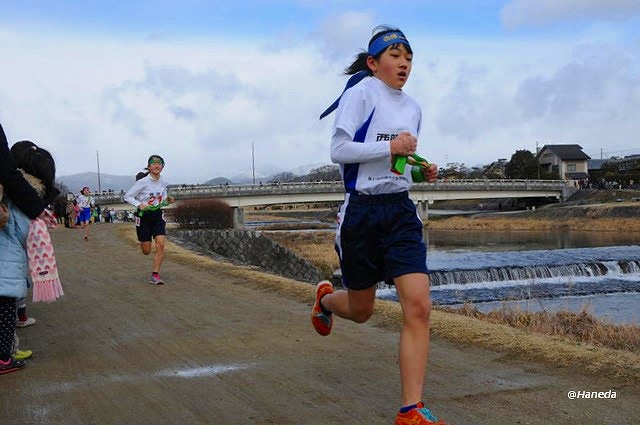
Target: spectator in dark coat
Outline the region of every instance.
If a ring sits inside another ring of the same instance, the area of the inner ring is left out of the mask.
[[[9,148],[7,138],[0,123],[0,182],[4,188],[5,195],[9,197],[20,210],[31,219],[38,217],[44,210],[46,206],[35,190],[24,178],[22,174],[17,169]]]

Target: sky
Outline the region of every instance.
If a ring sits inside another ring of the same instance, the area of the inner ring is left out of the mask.
[[[339,95],[346,81],[343,71],[367,44],[376,25],[385,24],[403,29],[414,51],[413,70],[404,90],[420,103],[424,117],[417,152],[440,167],[452,162],[471,167],[485,165],[524,149],[534,152],[545,144],[578,144],[593,158],[640,154],[640,0],[409,0],[394,2],[371,0],[263,0],[224,2],[201,0],[141,0],[133,2],[0,0],[0,119],[10,143],[28,139],[51,151],[56,160],[58,176],[99,170],[103,174],[136,175],[151,154],[161,154],[167,162],[163,175],[169,183],[202,183],[214,177],[250,176],[254,168],[258,177],[282,171],[307,171],[310,167],[328,164],[333,115],[320,121],[317,116]]]

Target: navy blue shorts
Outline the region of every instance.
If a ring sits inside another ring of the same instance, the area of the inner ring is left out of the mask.
[[[165,235],[166,222],[164,219],[163,211],[159,209],[160,210],[146,211],[142,214],[140,214],[141,210],[137,210],[134,216],[135,220],[137,237],[140,242],[150,242],[155,237],[159,235]]]
[[[350,289],[367,289],[382,281],[392,284],[394,278],[411,273],[427,273],[426,258],[426,247],[423,241],[423,225],[417,214],[415,205],[406,192],[392,194],[372,195],[350,194],[341,209],[336,237],[336,250],[340,258],[343,284]]]

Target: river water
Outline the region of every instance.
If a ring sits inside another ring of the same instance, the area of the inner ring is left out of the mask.
[[[598,317],[614,323],[629,323],[640,324],[640,234],[612,232],[570,232],[468,231],[443,231],[425,230],[425,240],[429,246],[427,263],[431,274],[433,304],[457,306],[468,300],[483,312],[506,305],[534,311],[541,310],[554,311],[559,309],[578,311],[585,308]],[[381,288],[377,293],[380,298],[397,299],[394,288]]]
[[[544,310],[549,311],[566,310],[579,311],[585,308],[595,316],[613,323],[640,324],[640,233],[555,231],[449,231],[425,229],[424,238],[428,246],[427,264],[429,268],[432,286],[433,304],[457,306],[470,301],[479,309],[486,312],[506,305],[532,311]],[[395,288],[381,286],[377,292],[379,298],[397,300]]]

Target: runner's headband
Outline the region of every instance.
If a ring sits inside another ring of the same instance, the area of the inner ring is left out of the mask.
[[[392,32],[383,34],[373,40],[369,45],[368,50],[368,54],[375,57],[381,52],[389,46],[394,44],[401,43],[407,45],[410,49],[410,44],[402,32],[398,31],[394,31]]]
[[[148,165],[150,165],[153,163],[160,162],[164,167],[165,163],[163,159],[163,158],[158,155],[153,155],[149,157],[148,161]]]

